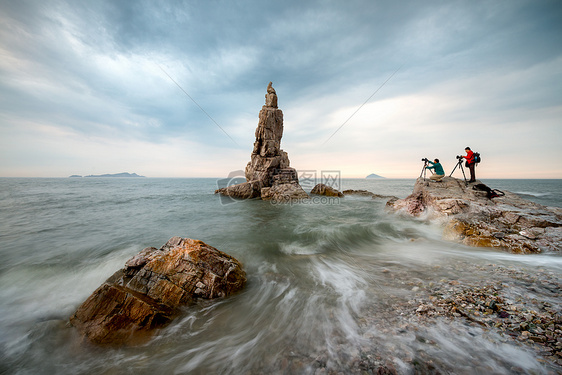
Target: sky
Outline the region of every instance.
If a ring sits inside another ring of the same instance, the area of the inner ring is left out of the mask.
[[[267,85],[272,80],[284,118],[284,133],[281,146],[288,154],[292,166],[300,171],[339,171],[342,177],[361,178],[373,173],[389,178],[417,178],[426,158],[439,158],[448,175],[467,145],[481,154],[482,161],[476,169],[477,178],[562,178],[562,2],[557,0],[433,1],[215,1],[152,1],[98,0],[94,1],[0,0],[0,177],[51,177],[128,172],[151,177],[224,177],[245,167],[249,160]]]

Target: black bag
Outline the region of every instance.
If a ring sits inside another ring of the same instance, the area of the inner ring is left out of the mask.
[[[473,190],[485,191],[487,194],[487,198],[490,199],[497,197],[500,197],[505,195],[505,193],[499,190],[490,188],[486,185],[481,183],[473,185]]]
[[[477,152],[476,151],[473,155],[474,159],[474,163],[480,163],[481,161],[481,157],[479,153]]]

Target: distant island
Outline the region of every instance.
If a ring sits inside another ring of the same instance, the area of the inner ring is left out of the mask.
[[[92,177],[99,177],[103,178],[108,177],[144,177],[146,176],[142,176],[135,173],[131,173],[123,172],[124,173],[111,174],[91,175],[83,176],[89,178]],[[79,175],[78,175],[71,175],[70,178],[83,177]]]
[[[379,179],[383,179],[386,177],[383,177],[373,173],[374,174],[371,174],[365,177],[368,178]]]

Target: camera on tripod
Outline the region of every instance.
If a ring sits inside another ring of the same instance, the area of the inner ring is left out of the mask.
[[[457,161],[456,165],[449,176],[451,177],[456,169],[459,168],[462,172],[465,182],[466,185],[469,185],[468,184],[464,170],[462,164],[463,164],[462,161],[464,158],[464,156],[457,155],[456,157]]]
[[[425,158],[422,158],[421,161],[425,162],[429,162],[429,159]]]

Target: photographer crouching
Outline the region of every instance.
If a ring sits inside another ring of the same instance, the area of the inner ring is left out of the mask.
[[[429,177],[431,180],[436,181],[441,181],[441,180],[445,175],[443,168],[439,161],[440,160],[435,158],[433,162],[426,158],[421,160],[427,163],[432,164],[430,165],[425,168],[431,170],[433,174]]]

